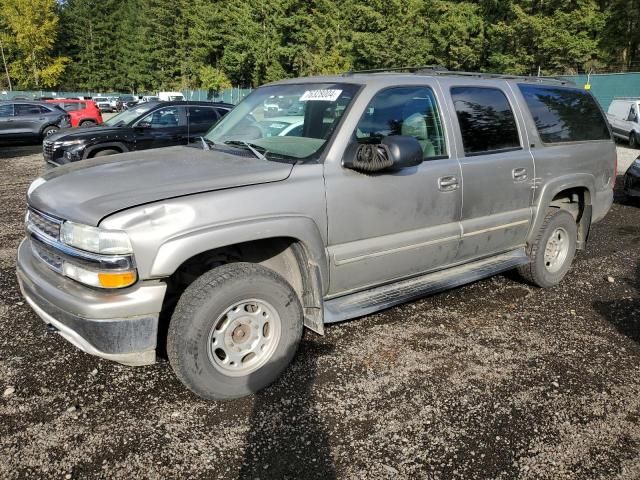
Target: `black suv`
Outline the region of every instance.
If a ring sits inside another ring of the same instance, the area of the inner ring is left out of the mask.
[[[124,111],[105,121],[103,125],[64,132],[46,138],[43,143],[43,153],[45,161],[55,166],[89,158],[131,151],[187,144],[197,140],[201,136],[220,118],[230,111],[235,106],[225,103],[177,101],[173,102],[147,102]]]
[[[41,138],[46,137],[57,132],[61,129],[71,127],[70,118],[69,114],[58,106],[50,103],[23,101],[0,101],[0,140],[9,139],[18,139]]]

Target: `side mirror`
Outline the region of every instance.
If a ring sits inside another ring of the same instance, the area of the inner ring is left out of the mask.
[[[378,172],[386,170],[399,170],[405,168],[416,166],[421,164],[423,160],[423,150],[421,145],[414,137],[408,136],[389,136],[383,138],[379,144],[361,144],[355,143],[347,148],[343,162],[343,167],[363,172]]]

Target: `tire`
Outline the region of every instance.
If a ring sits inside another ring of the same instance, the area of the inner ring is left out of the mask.
[[[303,313],[298,297],[287,281],[276,273],[258,264],[244,263],[233,263],[214,268],[201,276],[186,289],[179,300],[170,322],[167,337],[167,355],[177,378],[188,388],[202,398],[216,400],[229,400],[252,394],[274,382],[292,361],[301,338],[303,326]]]
[[[54,125],[50,125],[50,126],[45,127],[42,132],[42,137],[45,138],[59,131],[59,127],[58,127]]]
[[[92,157],[92,158],[106,156],[120,153],[122,153],[117,150],[113,149],[106,149],[96,152]]]
[[[635,132],[631,132],[629,139],[629,148],[633,148],[634,149],[638,148],[638,141],[637,136]]]
[[[97,123],[95,121],[91,120],[85,120],[80,123],[80,127],[88,127],[95,126]]]
[[[574,217],[565,210],[557,208],[549,208],[546,214],[539,232],[530,250],[530,263],[518,268],[518,273],[529,283],[543,288],[547,288],[557,285],[564,277],[570,268],[575,255],[577,239],[577,226]],[[551,242],[553,235],[555,242]],[[546,252],[548,247],[550,251]]]

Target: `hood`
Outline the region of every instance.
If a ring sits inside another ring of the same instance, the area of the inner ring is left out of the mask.
[[[229,188],[272,182],[282,181],[290,175],[293,165],[242,156],[245,152],[238,151],[239,155],[214,150],[204,150],[188,147],[171,147],[159,149],[127,153],[76,162],[52,169],[41,177],[46,181],[29,194],[28,202],[32,207],[60,218],[88,225],[97,225],[105,217],[113,213],[139,205],[181,196]]]
[[[89,141],[93,137],[98,136],[102,137],[106,135],[117,135],[122,132],[122,127],[112,127],[100,125],[78,128],[60,130],[60,131],[47,137],[46,141],[56,142],[73,140],[78,138]]]

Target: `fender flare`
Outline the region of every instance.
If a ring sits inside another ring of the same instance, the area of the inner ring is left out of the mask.
[[[309,264],[308,268],[318,271],[322,292],[328,287],[329,280],[328,261],[325,245],[317,225],[311,218],[302,216],[284,216],[256,219],[231,223],[209,227],[194,231],[190,231],[167,240],[158,249],[151,265],[150,278],[161,278],[170,276],[186,261],[194,256],[207,251],[246,242],[286,237],[294,239],[303,246]]]
[[[588,194],[585,199],[585,206],[588,206],[590,212],[591,199],[594,198],[596,190],[596,181],[593,175],[585,173],[566,175],[555,178],[547,182],[542,186],[535,205],[534,206],[534,216],[531,228],[527,237],[527,242],[529,245],[534,241],[537,234],[543,223],[546,211],[555,196],[562,191],[573,188],[586,188]]]
[[[83,159],[89,158],[90,154],[97,150],[103,150],[101,149],[111,148],[115,147],[120,149],[122,153],[128,152],[129,148],[124,143],[120,142],[108,142],[104,143],[99,143],[86,148],[83,154]]]

